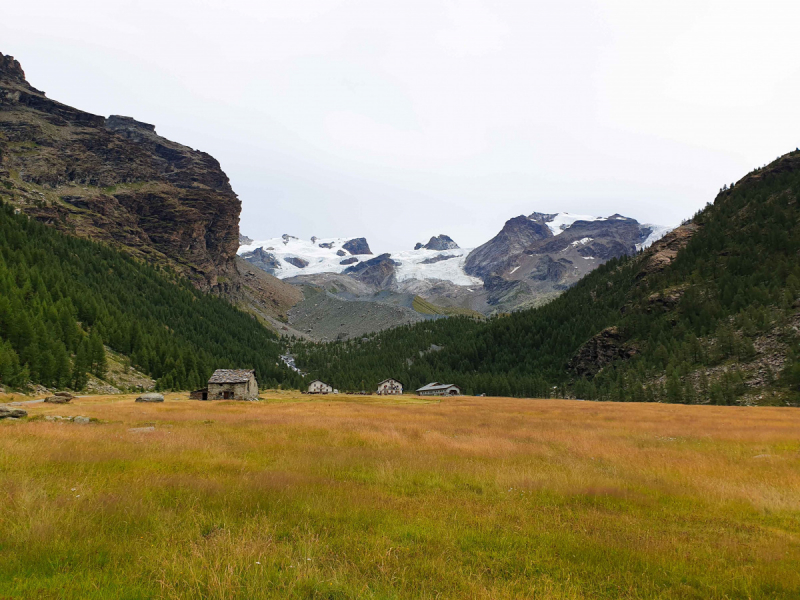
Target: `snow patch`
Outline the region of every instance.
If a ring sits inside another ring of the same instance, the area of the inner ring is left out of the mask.
[[[579,215],[568,213],[558,213],[552,220],[546,223],[546,224],[555,237],[578,221],[603,221],[608,220],[604,217],[597,217],[589,215]]]
[[[675,228],[674,226],[665,226],[649,224],[643,224],[639,226],[643,229],[649,228],[653,230],[642,243],[636,245],[637,252],[647,248]]]

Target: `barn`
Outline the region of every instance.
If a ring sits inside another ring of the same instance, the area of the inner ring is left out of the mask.
[[[416,390],[416,394],[423,396],[452,396],[461,395],[461,391],[458,386],[451,384],[443,384],[436,382],[432,382]]]
[[[227,369],[217,369],[208,381],[207,396],[207,400],[258,400],[258,387],[253,370]]]
[[[394,379],[390,378],[384,380],[378,384],[377,389],[377,395],[401,395],[403,392],[403,385],[398,381]]]

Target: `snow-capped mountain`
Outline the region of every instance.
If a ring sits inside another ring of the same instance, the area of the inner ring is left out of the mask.
[[[308,241],[286,235],[281,238],[254,241],[239,248],[239,255],[279,278],[286,279],[300,275],[311,275],[323,273],[343,273],[357,264],[373,258],[367,245],[364,253],[355,253],[347,248],[348,243],[358,238],[313,238]],[[388,255],[394,262],[396,282],[400,282],[412,279],[432,279],[448,281],[456,285],[470,286],[481,285],[482,281],[478,278],[467,275],[464,271],[464,264],[470,249],[459,248],[455,243],[450,243],[447,250],[432,250],[420,245],[418,249],[392,252]]]
[[[644,224],[618,214],[604,217],[566,213],[547,214],[535,212],[510,219],[495,237],[475,249],[461,249],[452,238],[444,234],[434,237],[426,244],[419,243],[413,248],[374,256],[365,238],[349,238],[345,237],[300,239],[290,235],[247,243],[240,247],[239,253],[242,258],[281,279],[289,279],[293,283],[319,285],[328,290],[351,286],[348,282],[357,281],[361,286],[359,296],[384,291],[403,294],[414,293],[427,299],[486,312],[516,308],[559,293],[607,260],[624,255],[631,255],[647,247],[669,231],[670,227]]]

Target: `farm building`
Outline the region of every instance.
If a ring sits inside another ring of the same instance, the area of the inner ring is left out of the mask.
[[[333,387],[319,380],[315,380],[309,384],[308,389],[308,393],[313,394],[328,394],[334,392]]]
[[[416,394],[423,396],[450,396],[461,395],[461,391],[460,388],[452,384],[443,384],[436,382],[432,382],[416,390]]]
[[[191,391],[189,395],[189,399],[194,400],[208,400],[208,388],[203,389]]]
[[[377,389],[377,395],[399,395],[403,393],[403,387],[401,383],[395,379],[389,378],[379,383]]]
[[[240,400],[257,400],[258,396],[258,388],[253,370],[219,369],[214,372],[208,383],[206,399],[211,400],[221,400],[225,399]]]

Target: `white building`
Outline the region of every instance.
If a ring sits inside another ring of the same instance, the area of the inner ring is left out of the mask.
[[[403,387],[401,383],[394,379],[390,378],[379,383],[377,389],[377,395],[401,395],[403,392]]]
[[[319,380],[315,380],[309,384],[308,393],[315,394],[326,394],[333,393],[333,387]]]
[[[460,388],[452,384],[443,384],[436,382],[432,382],[416,390],[416,394],[423,396],[452,396],[461,395],[461,391]]]

